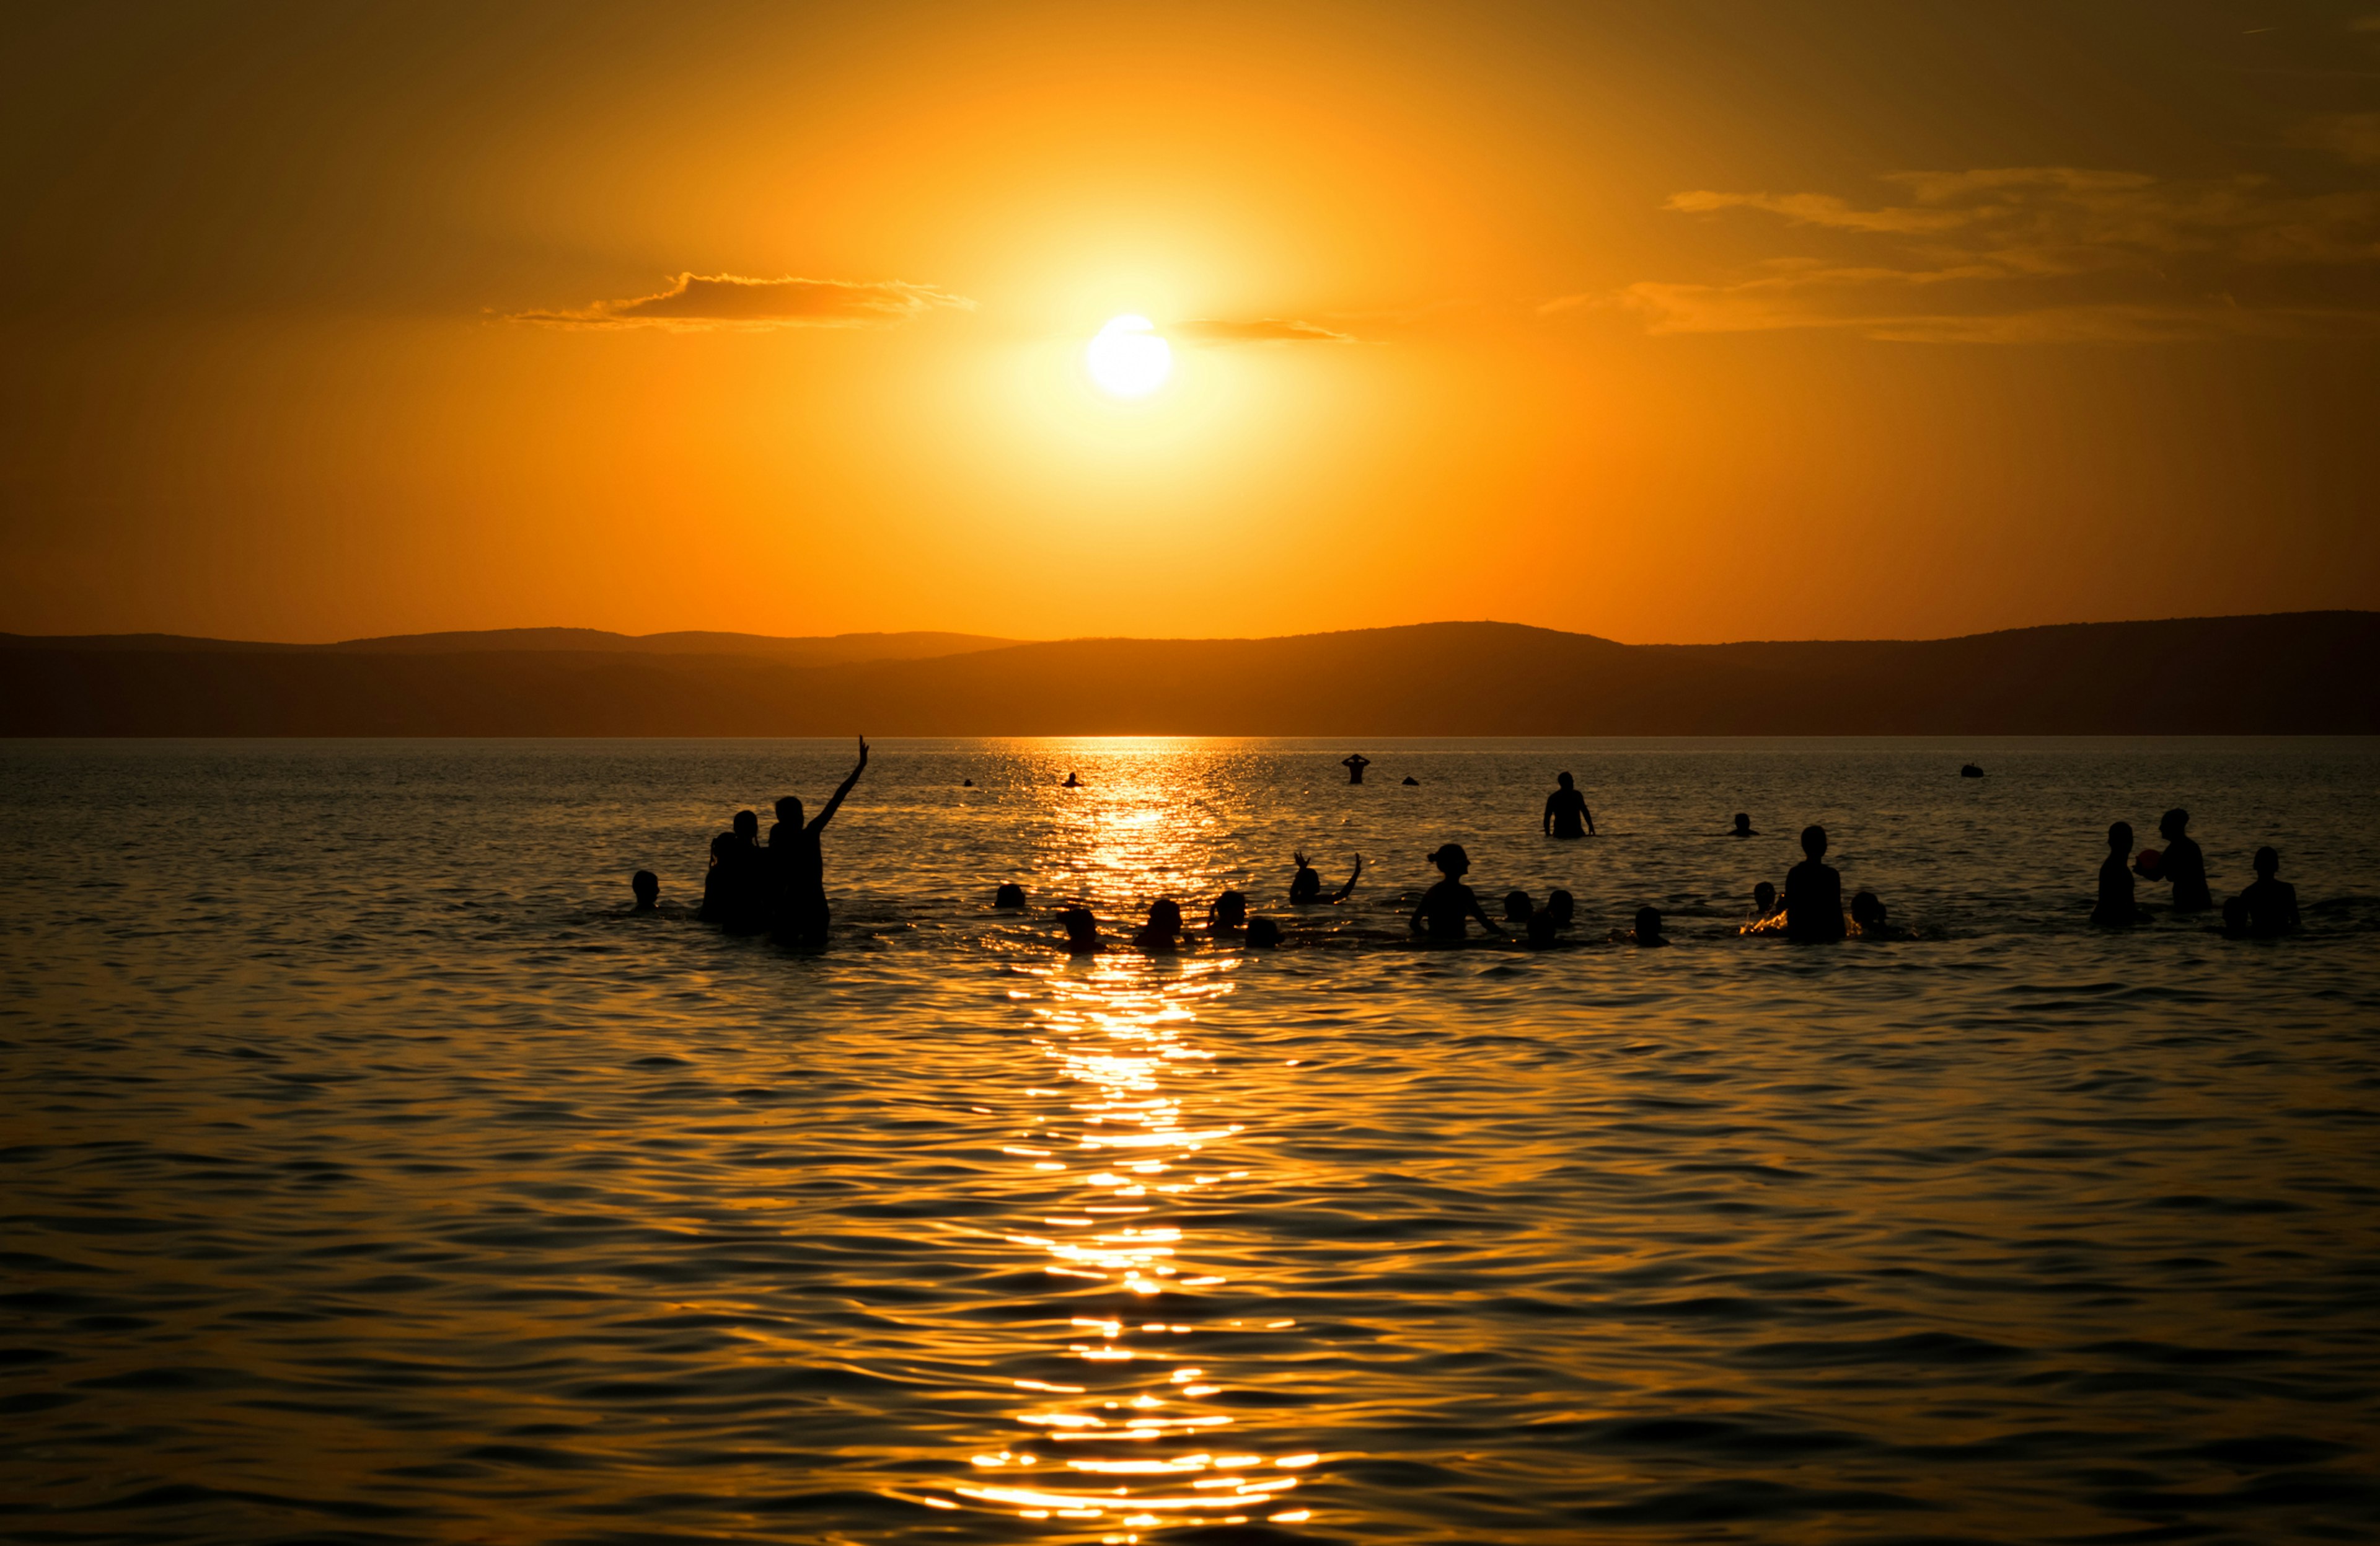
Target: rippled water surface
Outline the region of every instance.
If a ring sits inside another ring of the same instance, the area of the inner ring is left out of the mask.
[[[0,1538],[14,1541],[1941,1541],[2371,1540],[2380,1536],[2380,748],[2372,743],[1424,742],[1370,744],[1371,784],[1346,787],[1337,744],[1134,741],[888,743],[826,837],[836,936],[822,952],[725,937],[690,919],[706,840],[735,809],[831,789],[849,749],[814,742],[17,744],[0,748],[11,908],[0,927]],[[2107,822],[2153,828],[2168,805],[2188,805],[2219,894],[2272,842],[2308,907],[2304,938],[2242,943],[2170,916],[2120,937],[2084,925]],[[1445,839],[1468,844],[1482,894],[1569,886],[1581,904],[1574,948],[1415,949],[1401,919]],[[1876,889],[1917,939],[1811,948],[1732,935],[1753,882],[1781,879],[1803,822],[1827,823],[1848,886]],[[1287,948],[1062,957],[1046,904],[1088,897],[1111,924],[1159,894],[1199,900],[1232,884],[1292,929]],[[1604,835],[1567,845],[1537,836],[1537,809],[1558,769],[1578,773]],[[1367,870],[1349,905],[1299,913],[1281,902],[1298,847],[1337,885],[1358,850]],[[1673,948],[1604,943],[1645,903],[1669,913]],[[669,911],[627,917],[626,874],[659,870]],[[1006,878],[1034,894],[1023,916],[988,905]],[[1720,836],[1741,809],[1764,835]]]

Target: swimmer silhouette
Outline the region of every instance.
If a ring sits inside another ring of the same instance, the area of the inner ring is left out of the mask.
[[[2098,897],[2090,921],[2107,927],[2130,927],[2144,919],[2135,905],[2133,878],[2128,866],[2133,834],[2129,822],[2118,822],[2110,825],[2107,834],[2108,856],[2098,870]]]
[[[1552,910],[1548,907],[1536,911],[1526,919],[1525,937],[1528,944],[1535,948],[1543,948],[1559,943],[1560,925],[1554,917]]]
[[[1641,946],[1659,947],[1670,944],[1662,932],[1663,918],[1658,908],[1646,907],[1638,909],[1633,918],[1633,926],[1627,938],[1629,943]]]
[[[1071,955],[1084,955],[1097,953],[1102,948],[1095,916],[1086,907],[1070,907],[1059,913],[1059,920],[1068,932],[1066,950]]]
[[[1271,919],[1259,917],[1250,920],[1246,928],[1245,945],[1252,949],[1267,949],[1279,946],[1282,940],[1282,932],[1279,924]]]
[[[1359,754],[1354,754],[1343,760],[1342,765],[1347,767],[1349,773],[1349,784],[1354,785],[1361,785],[1364,781],[1364,771],[1369,765],[1369,760]]]
[[[1236,932],[1245,925],[1247,918],[1247,906],[1245,895],[1235,890],[1225,890],[1210,904],[1208,924],[1210,933],[1223,934]]]
[[[759,854],[745,836],[740,821],[736,829],[716,834],[710,844],[710,860],[705,878],[703,903],[698,916],[703,921],[718,924],[731,932],[754,932],[765,926],[766,914],[762,878],[759,872]]]
[[[970,778],[963,778],[962,785],[962,788],[971,788],[976,786],[974,781]]]
[[[1171,898],[1160,898],[1151,904],[1145,925],[1135,936],[1134,943],[1142,948],[1159,953],[1171,953],[1178,949],[1184,924],[1178,902]]]
[[[1065,780],[1062,783],[1061,787],[1069,788],[1077,788],[1082,786],[1081,782],[1075,772],[1071,771]]]
[[[2293,884],[2277,880],[2278,855],[2275,847],[2262,846],[2253,855],[2252,865],[2257,879],[2238,895],[2242,926],[2247,933],[2258,937],[2276,937],[2300,930],[2301,920]]]
[[[997,887],[993,905],[997,908],[1021,908],[1026,905],[1026,892],[1021,885],[1015,883],[1004,883]]]
[[[1765,881],[1755,884],[1753,895],[1754,904],[1753,917],[1755,920],[1772,916],[1779,911],[1777,892],[1773,884]]]
[[[1403,786],[1418,786],[1420,782],[1417,778],[1409,775],[1401,780]]]
[[[1541,830],[1553,837],[1568,839],[1595,834],[1594,823],[1584,796],[1574,788],[1572,773],[1564,772],[1558,774],[1558,789],[1548,796],[1541,820]]]
[[[1557,888],[1549,893],[1546,906],[1537,916],[1549,918],[1556,930],[1571,928],[1574,914],[1574,900],[1569,890]]]
[[[1506,931],[1483,911],[1473,890],[1461,881],[1470,867],[1466,852],[1459,844],[1447,843],[1430,856],[1430,861],[1445,877],[1426,892],[1411,919],[1411,929],[1436,942],[1462,942],[1467,935],[1467,919],[1475,918],[1492,933],[1501,935]]]
[[[820,835],[868,767],[868,749],[863,736],[858,739],[858,761],[816,818],[804,822],[804,804],[797,797],[783,797],[775,803],[779,821],[771,830],[769,852],[775,867],[776,891],[775,933],[783,941],[803,943],[823,943],[828,936],[831,914],[823,885],[823,863]]]
[[[1747,813],[1740,812],[1734,815],[1732,830],[1730,835],[1739,838],[1745,838],[1758,834],[1751,826],[1751,819]]]
[[[638,869],[632,877],[631,885],[635,900],[634,911],[640,913],[657,911],[660,887],[658,878],[652,871]]]
[[[1293,857],[1296,868],[1289,891],[1289,901],[1300,905],[1343,902],[1352,894],[1361,874],[1363,862],[1360,854],[1355,856],[1354,870],[1344,885],[1336,893],[1325,898],[1321,893],[1321,879],[1304,854],[1293,852]]]
[[[1967,778],[1981,778],[1985,776],[1984,771],[1977,765],[1971,762],[1961,766],[1961,776]]]
[[[2167,845],[2153,872],[2135,864],[2135,871],[2148,878],[2170,883],[2172,889],[2171,906],[2176,912],[2204,911],[2214,906],[2205,871],[2203,851],[2198,844],[2185,834],[2190,819],[2187,810],[2178,808],[2167,811],[2160,821],[2159,831]]]
[[[1507,894],[1503,901],[1504,920],[1525,925],[1534,915],[1536,910],[1533,901],[1525,891],[1515,890]]]
[[[1859,938],[1874,941],[1897,937],[1897,933],[1888,923],[1886,907],[1873,892],[1864,890],[1854,894],[1849,911]]]
[[[1812,942],[1840,940],[1845,936],[1840,873],[1822,860],[1829,843],[1823,826],[1812,825],[1804,828],[1800,838],[1806,858],[1789,871],[1784,895],[1784,910],[1787,916],[1786,934],[1789,939]]]

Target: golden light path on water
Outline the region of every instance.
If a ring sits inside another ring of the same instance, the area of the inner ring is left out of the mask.
[[[1002,1151],[1018,1165],[1040,1211],[1003,1237],[1060,1285],[1099,1288],[1043,1350],[1080,1366],[1074,1381],[1019,1379],[1011,1435],[968,1458],[974,1478],[951,1488],[953,1503],[1093,1530],[1111,1546],[1140,1541],[1142,1531],[1177,1524],[1307,1523],[1314,1512],[1295,1496],[1320,1455],[1247,1442],[1213,1398],[1229,1394],[1230,1369],[1200,1343],[1208,1333],[1293,1333],[1292,1320],[1207,1319],[1200,1300],[1230,1279],[1199,1260],[1199,1241],[1180,1226],[1181,1202],[1213,1198],[1256,1178],[1251,1169],[1224,1167],[1211,1151],[1226,1142],[1235,1153],[1263,1139],[1197,1097],[1196,1086],[1215,1057],[1194,1040],[1200,1008],[1230,993],[1240,956],[1153,957],[1133,949],[1020,968],[1034,986],[1011,992],[1030,1013],[1048,1077],[1021,1093],[1020,1124]],[[1172,889],[1195,897],[1189,838],[1200,822],[1165,797],[1155,758],[1125,763],[1153,776],[1119,778],[1069,810],[1060,832],[1087,889],[1101,892],[1105,917]]]

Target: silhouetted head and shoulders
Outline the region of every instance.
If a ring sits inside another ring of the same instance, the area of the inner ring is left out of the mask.
[[[1549,892],[1546,904],[1540,915],[1548,918],[1556,930],[1568,929],[1573,924],[1575,908],[1574,898],[1567,889],[1557,888]]]
[[[2113,822],[2107,830],[2107,855],[2099,867],[2096,901],[2090,920],[2105,927],[2130,927],[2144,919],[2134,902],[2134,885],[2131,864],[2133,830],[2127,822]]]
[[[1343,902],[1351,895],[1360,878],[1364,867],[1361,854],[1354,855],[1352,871],[1344,884],[1335,893],[1325,896],[1321,891],[1322,880],[1304,854],[1294,852],[1293,856],[1296,870],[1291,884],[1289,898],[1293,904],[1336,903]]]
[[[2252,859],[2256,879],[2239,895],[2244,931],[2259,937],[2274,937],[2296,931],[2301,926],[2294,885],[2277,879],[2279,857],[2275,847],[2261,846]]]
[[[1178,902],[1167,896],[1151,903],[1144,926],[1135,937],[1135,943],[1144,949],[1169,954],[1179,948],[1184,926]]]
[[[2159,822],[2159,834],[2166,845],[2152,873],[2144,868],[2138,870],[2147,878],[2168,883],[2172,888],[2172,907],[2179,912],[2202,911],[2214,906],[2201,846],[2186,833],[2191,819],[2188,810],[2177,807],[2166,812]]]
[[[1806,858],[1789,871],[1781,907],[1787,918],[1786,933],[1790,939],[1807,941],[1839,940],[1846,936],[1840,872],[1823,861],[1829,846],[1826,829],[1815,824],[1804,828],[1799,839]]]
[[[1024,887],[1016,883],[1002,883],[996,889],[993,906],[998,908],[1010,909],[1022,908],[1026,906],[1026,896]]]
[[[1342,763],[1349,772],[1349,784],[1359,785],[1364,782],[1364,770],[1370,765],[1370,760],[1356,752],[1344,759]]]
[[[1064,948],[1071,955],[1085,955],[1097,953],[1103,948],[1095,915],[1087,907],[1074,907],[1062,910],[1058,915],[1058,920],[1065,930],[1067,937]]]
[[[1430,861],[1444,877],[1425,893],[1412,918],[1411,928],[1431,941],[1444,943],[1460,942],[1467,936],[1467,921],[1475,918],[1491,933],[1500,935],[1506,931],[1485,913],[1473,891],[1462,879],[1471,866],[1466,852],[1460,844],[1447,843],[1430,856]]]
[[[635,903],[633,910],[638,913],[649,913],[658,910],[660,884],[657,875],[650,870],[640,869],[634,872],[630,883]]]
[[[1210,933],[1220,934],[1236,933],[1245,926],[1248,914],[1246,897],[1238,890],[1225,890],[1210,904],[1208,915],[1208,930]]]
[[[754,811],[747,810],[736,812],[732,821],[732,831],[737,838],[747,845],[757,846],[759,835],[759,818]]]
[[[1541,832],[1557,838],[1575,838],[1595,834],[1593,819],[1584,795],[1575,787],[1573,775],[1567,771],[1557,774],[1557,788],[1548,796],[1541,818]]]
[[[1061,787],[1069,788],[1078,788],[1083,786],[1077,773],[1071,770],[1066,777],[1062,783]]]
[[[1732,817],[1732,826],[1730,835],[1738,838],[1747,838],[1758,834],[1752,826],[1749,813],[1738,812]]]
[[[1245,930],[1245,945],[1251,949],[1269,949],[1280,946],[1283,937],[1281,926],[1271,918],[1258,917],[1250,919]]]
[[[1658,908],[1647,906],[1637,909],[1633,921],[1633,925],[1629,936],[1630,943],[1639,946],[1657,947],[1667,946],[1670,943],[1665,936],[1663,916]]]
[[[1905,931],[1889,923],[1887,906],[1871,891],[1862,890],[1854,895],[1850,905],[1851,918],[1858,937],[1868,942],[1905,938]]]
[[[1525,925],[1537,910],[1527,892],[1521,890],[1515,890],[1507,894],[1501,905],[1505,922]]]

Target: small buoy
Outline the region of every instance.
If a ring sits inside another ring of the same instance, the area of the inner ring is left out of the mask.
[[[1410,786],[1418,786],[1419,781],[1415,778],[1411,776],[1407,776],[1402,781],[1403,785]]]
[[[1961,776],[1968,778],[1980,778],[1985,776],[1984,771],[1977,765],[1971,762],[1963,765],[1961,771]]]

